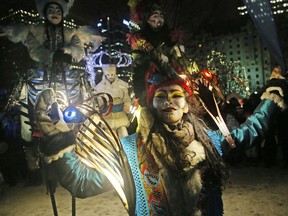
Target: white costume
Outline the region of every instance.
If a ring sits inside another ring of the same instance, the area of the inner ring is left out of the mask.
[[[44,17],[44,22],[37,25],[20,25],[0,26],[1,33],[0,37],[6,37],[10,40],[15,43],[21,42],[26,45],[30,56],[36,63],[36,67],[28,71],[28,75],[26,79],[29,80],[29,85],[25,81],[21,87],[21,97],[14,99],[23,103],[20,109],[24,113],[20,115],[21,123],[21,137],[28,143],[33,143],[33,146],[29,145],[25,148],[26,156],[30,152],[33,152],[29,155],[38,155],[34,157],[27,156],[28,166],[30,170],[39,170],[38,138],[42,136],[33,124],[34,115],[33,110],[34,104],[37,94],[45,88],[52,87],[64,93],[69,98],[69,102],[74,103],[82,101],[86,96],[87,92],[79,71],[71,70],[70,66],[72,62],[78,62],[85,56],[84,44],[88,43],[92,43],[95,48],[98,47],[104,38],[100,36],[96,30],[88,26],[84,26],[77,29],[65,28],[63,19],[67,16],[70,8],[71,8],[75,0],[36,0],[36,6],[40,17]],[[34,146],[38,147],[32,149]]]
[[[35,26],[31,26],[30,31],[27,37],[27,47],[31,58],[38,62],[42,62],[46,64],[48,63],[52,64],[52,59],[54,52],[57,48],[58,45],[62,39],[60,28],[57,28],[53,31],[49,25],[48,29],[50,37],[51,38],[49,44],[47,44],[47,38],[45,26],[42,24],[40,24]],[[64,53],[71,55],[73,60],[77,62],[81,60],[84,56],[84,46],[79,38],[76,34],[78,29],[72,29],[64,27],[64,43],[63,47]]]
[[[103,116],[112,129],[117,132],[119,137],[127,136],[128,134],[126,127],[128,126],[129,122],[127,115],[129,113],[131,102],[128,92],[128,83],[118,78],[116,71],[116,66],[112,64],[102,66],[104,75],[100,83],[96,85],[95,89],[97,93],[106,93],[111,95],[113,99],[113,107],[111,113],[107,116]]]

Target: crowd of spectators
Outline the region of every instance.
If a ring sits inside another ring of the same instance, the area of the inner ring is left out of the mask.
[[[278,165],[284,168],[288,168],[288,144],[285,140],[285,131],[288,132],[288,111],[286,110],[280,114],[280,116],[275,124],[271,126],[269,132],[264,139],[257,143],[255,143],[251,146],[244,146],[233,149],[228,153],[225,157],[226,162],[232,166],[252,166],[261,165],[265,167],[272,167]],[[237,127],[247,119],[253,112],[260,102],[260,93],[252,93],[249,98],[241,99],[234,97],[230,98],[224,106],[222,106],[222,114],[229,129],[232,129]]]

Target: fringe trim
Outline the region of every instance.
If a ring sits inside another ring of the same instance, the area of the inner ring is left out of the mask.
[[[272,93],[266,91],[266,92],[263,93],[261,97],[261,100],[266,99],[268,99],[274,101],[277,105],[277,106],[281,108],[282,111],[286,109],[287,109],[287,105],[285,103],[283,98],[276,94]]]
[[[64,149],[63,149],[56,154],[55,154],[51,156],[43,156],[43,160],[48,164],[52,163],[52,162],[57,160],[63,157],[65,153],[67,153],[73,151],[75,147],[75,145],[70,145],[72,146],[69,146]]]

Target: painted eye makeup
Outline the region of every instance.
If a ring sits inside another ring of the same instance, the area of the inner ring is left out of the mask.
[[[169,98],[180,98],[184,97],[184,93],[180,91],[174,91],[169,94]]]
[[[57,8],[55,8],[51,7],[47,9],[47,13],[50,14],[54,14],[59,15],[63,14],[61,13],[61,9]]]
[[[154,96],[156,98],[160,98],[158,99],[165,98],[167,97],[167,93],[163,91],[157,91]]]
[[[162,13],[154,12],[156,13],[152,13],[150,17],[151,21],[153,19],[164,19],[164,15]]]
[[[167,94],[165,91],[157,91],[154,96],[156,98],[161,99],[169,97],[167,98],[171,99],[182,98],[184,97],[184,93],[180,91],[176,90],[177,91],[172,91],[172,92]]]

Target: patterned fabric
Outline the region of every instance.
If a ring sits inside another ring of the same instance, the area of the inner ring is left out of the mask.
[[[139,163],[138,158],[142,159],[143,155],[142,148],[143,144],[140,140],[138,133],[137,133],[128,137],[122,138],[121,141],[123,145],[124,150],[127,155],[128,160],[131,167],[132,173],[134,177],[136,189],[136,214],[143,216],[147,215],[148,216],[169,215],[166,197],[161,180],[158,173],[151,171],[151,167],[155,166],[155,162],[150,156],[149,159],[143,163]]]
[[[151,216],[163,215],[169,215],[166,196],[162,183],[161,179],[158,172],[152,170],[153,167],[158,167],[156,166],[155,161],[151,155],[146,155],[145,159],[147,159],[141,163],[140,164],[140,169],[142,177],[142,181],[144,182],[144,186],[146,193],[149,207],[150,213]],[[138,158],[141,160],[143,157],[143,143],[140,138],[138,138],[137,143],[137,148]]]
[[[134,179],[136,188],[136,211],[137,215],[149,216],[168,215],[174,215],[169,210],[168,204],[165,192],[164,193],[162,182],[158,174],[152,171],[150,167],[155,166],[155,161],[150,157],[145,156],[145,159],[148,158],[145,162],[139,164],[138,157],[140,161],[143,156],[142,147],[143,149],[143,143],[142,143],[138,133],[137,133],[121,139],[122,144],[130,165]],[[211,210],[210,201],[212,200],[207,201],[207,197],[211,191],[207,195],[205,187],[201,189],[205,196],[199,200],[199,207],[205,208],[205,213],[208,208],[212,212],[216,209]],[[220,199],[217,206],[213,206],[213,208],[217,208],[219,212],[223,211],[223,206],[221,203],[221,191],[219,197]],[[204,172],[204,164],[201,163],[199,168]],[[213,141],[217,141],[215,134],[214,137],[211,137]],[[217,195],[219,191],[214,191],[213,194]]]
[[[132,50],[139,50],[147,52],[147,51],[151,51],[153,48],[152,44],[150,43],[145,39],[140,36],[140,34],[128,34],[127,36],[127,40],[130,45]]]

